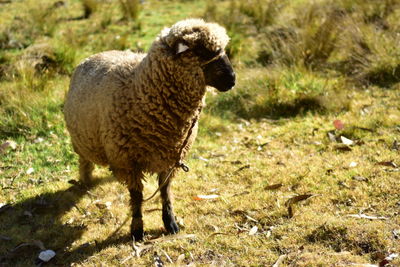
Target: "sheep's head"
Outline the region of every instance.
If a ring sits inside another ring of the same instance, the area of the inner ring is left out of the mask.
[[[229,40],[225,29],[217,24],[213,23],[207,23],[200,19],[189,19],[178,22],[171,27],[163,30],[160,37],[173,51],[177,56],[181,56],[190,55],[191,58],[195,57],[203,72],[206,84],[210,86],[214,87],[220,91],[229,91],[235,84],[235,73],[229,60],[224,50]]]

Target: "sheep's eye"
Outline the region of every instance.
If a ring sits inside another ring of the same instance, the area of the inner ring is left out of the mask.
[[[193,50],[197,56],[198,56],[203,60],[207,62],[211,61],[213,59],[219,55],[221,51],[220,50],[216,51],[211,51],[207,49],[203,46],[200,45],[193,49]]]

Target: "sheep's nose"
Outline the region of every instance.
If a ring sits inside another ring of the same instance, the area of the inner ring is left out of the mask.
[[[233,72],[230,74],[231,78],[227,85],[227,88],[228,86],[230,90],[231,89],[235,86],[236,78],[235,72]]]

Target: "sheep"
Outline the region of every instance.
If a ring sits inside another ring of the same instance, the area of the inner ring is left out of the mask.
[[[143,183],[144,173],[157,174],[162,202],[162,219],[166,230],[172,234],[177,233],[179,228],[176,222],[171,199],[170,182],[179,168],[186,166],[182,163],[197,134],[198,121],[203,105],[207,85],[223,92],[229,90],[235,86],[235,72],[224,50],[229,40],[224,28],[215,23],[208,23],[200,19],[187,19],[176,23],[172,27],[162,30],[151,46],[147,54],[124,51],[108,51],[96,54],[88,58],[78,65],[72,76],[64,107],[64,116],[74,150],[79,156],[79,175],[82,183],[90,184],[94,164],[108,166],[116,178],[127,185],[130,195],[130,205],[132,214],[131,233],[135,240],[142,240],[144,233],[141,207],[143,200]]]

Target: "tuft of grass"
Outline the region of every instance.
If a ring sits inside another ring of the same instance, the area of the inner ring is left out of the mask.
[[[246,119],[255,118],[270,118],[291,117],[299,115],[304,115],[310,112],[320,113],[329,112],[336,112],[348,109],[348,100],[339,92],[344,83],[339,79],[328,79],[304,68],[294,68],[279,72],[272,69],[252,69],[248,72],[242,72],[242,76],[238,81],[238,88],[228,94],[222,94],[213,96],[208,99],[210,109],[205,111],[212,114],[229,118],[241,117]]]
[[[63,94],[60,95],[60,90],[67,88],[67,79],[58,77],[49,80],[48,75],[39,79],[29,70],[24,69],[23,76],[13,83],[9,82],[3,83],[3,89],[0,93],[1,106],[0,111],[3,114],[0,126],[0,139],[5,141],[9,137],[13,138],[20,137],[28,138],[39,135],[48,135],[50,131],[54,131],[54,127],[56,127],[64,120],[61,113],[62,109],[62,98]]]
[[[140,0],[119,0],[119,1],[123,16],[123,19],[128,20],[136,21],[138,19],[140,11]]]

